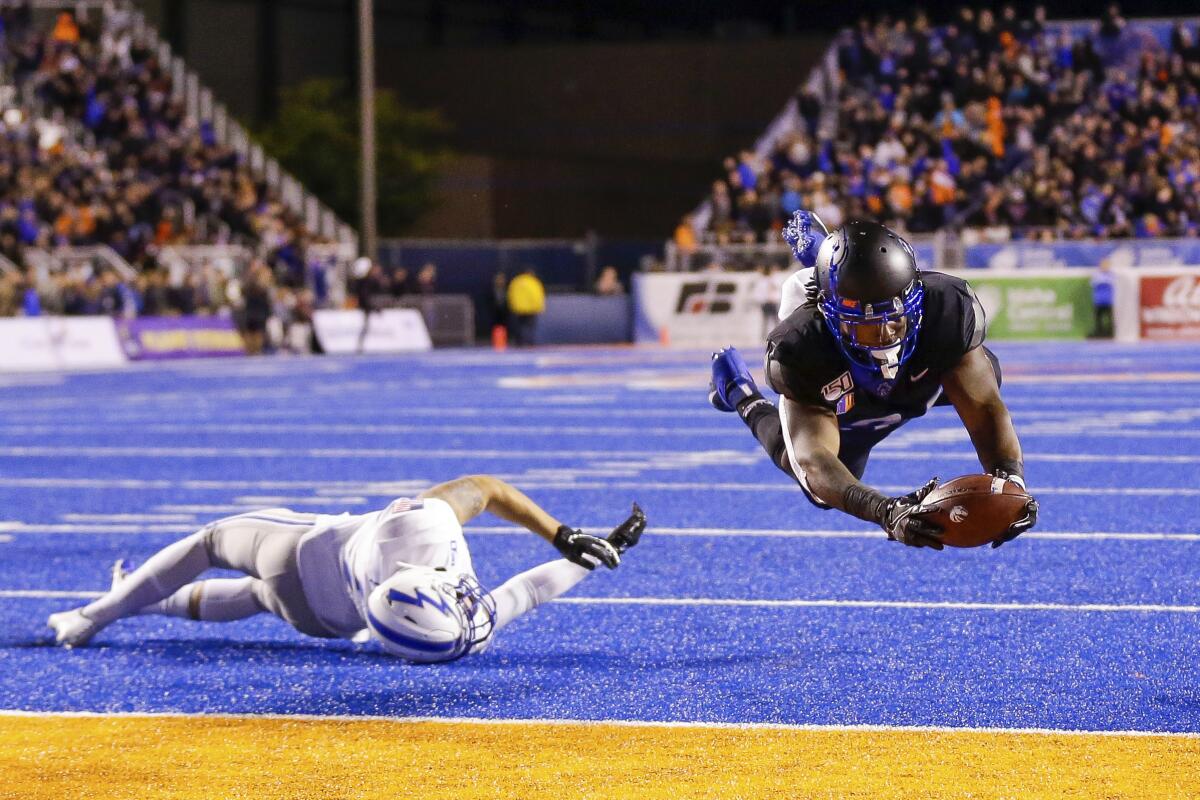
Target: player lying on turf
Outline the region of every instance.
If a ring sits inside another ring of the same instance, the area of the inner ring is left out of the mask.
[[[968,432],[985,471],[1024,484],[1021,447],[999,390],[1001,371],[997,357],[983,346],[987,326],[983,309],[967,282],[949,275],[918,270],[913,250],[903,238],[876,222],[851,222],[829,234],[815,214],[798,210],[783,233],[803,267],[786,281],[779,311],[782,322],[768,335],[765,368],[767,383],[781,395],[778,409],[759,392],[741,355],[732,347],[713,355],[710,401],[719,410],[738,413],[778,467],[796,480],[810,501],[822,508],[834,508],[881,526],[891,538],[911,546],[941,548],[940,527],[922,515],[921,500],[938,485],[936,478],[910,494],[891,498],[860,482],[872,448],[893,431],[935,405],[953,405]],[[1039,506],[1031,498],[1024,514],[993,546],[1015,537],[1035,524]]]
[[[156,614],[206,621],[231,621],[270,611],[307,635],[328,638],[360,638],[369,632],[388,652],[418,662],[448,661],[487,648],[495,633],[517,617],[571,589],[599,563],[612,570],[620,564],[622,553],[637,543],[645,526],[644,512],[634,503],[633,513],[604,539],[562,525],[523,493],[496,478],[476,474],[433,487],[416,499],[398,499],[382,510],[362,515],[315,515],[274,508],[221,519],[160,551],[129,575],[118,563],[110,591],[90,604],[48,617],[59,644],[80,647],[111,622],[133,615]],[[476,580],[462,525],[486,510],[522,526],[550,541],[563,557],[519,574],[489,593]],[[233,569],[246,574],[244,578],[192,581],[209,568]]]

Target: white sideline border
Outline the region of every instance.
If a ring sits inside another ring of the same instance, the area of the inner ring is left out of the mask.
[[[501,718],[359,715],[336,714],[330,715],[267,713],[204,712],[196,713],[166,711],[158,712],[29,711],[18,709],[0,709],[0,717],[107,718],[268,720],[322,722],[386,722],[406,724],[564,726],[600,727],[605,726],[676,729],[775,730],[822,733],[868,733],[909,732],[916,733],[1123,737],[1200,739],[1200,731],[1104,730],[914,725],[852,724],[846,725],[758,722],[639,720],[633,719]]]

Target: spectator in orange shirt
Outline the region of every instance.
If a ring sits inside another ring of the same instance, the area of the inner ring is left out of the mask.
[[[59,42],[74,44],[78,42],[80,38],[80,32],[78,26],[71,13],[64,11],[59,14],[52,35],[53,40]]]
[[[681,261],[685,265],[690,268],[691,257],[697,250],[697,241],[691,214],[685,214],[681,219],[674,232],[673,240]]]
[[[935,205],[944,206],[954,202],[956,194],[956,182],[950,173],[944,160],[939,159],[930,177],[930,198]]]

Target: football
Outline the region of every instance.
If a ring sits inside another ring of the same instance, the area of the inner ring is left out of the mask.
[[[934,509],[926,517],[943,527],[942,541],[948,546],[965,548],[982,546],[996,540],[1015,522],[1025,514],[1025,505],[1030,497],[1019,484],[989,475],[979,474],[960,477],[940,485],[924,499],[922,506]]]

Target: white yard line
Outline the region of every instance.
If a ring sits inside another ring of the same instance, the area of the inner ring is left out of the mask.
[[[102,596],[105,593],[98,591],[46,590],[0,590],[0,598],[7,599],[88,599]]]
[[[591,483],[582,482],[521,480],[519,476],[508,476],[519,488],[531,490],[591,490],[606,489],[625,491],[676,491],[701,492],[732,491],[789,493],[795,496],[799,489],[781,477],[780,482],[766,483],[717,482],[677,482],[643,481]],[[1200,488],[1154,487],[1066,487],[1034,485],[1031,489],[1038,497],[1049,495],[1171,497],[1200,497]],[[880,485],[875,487],[889,493],[909,492],[914,487],[903,485]]]
[[[712,598],[628,597],[567,597],[556,598],[555,603],[582,605],[710,606],[719,607],[798,608],[922,609],[935,610],[988,611],[1048,611],[1094,613],[1171,613],[1194,614],[1200,613],[1200,606],[1183,606],[1148,604],[1077,604],[1055,603],[987,603],[952,601],[904,601],[817,599],[758,599]]]
[[[0,447],[0,457],[50,457],[95,458],[122,457],[175,459],[244,457],[248,458],[331,459],[389,459],[403,458],[499,460],[533,460],[537,459],[577,461],[592,459],[637,458],[670,456],[686,461],[698,459],[745,458],[747,451],[696,451],[596,450],[545,450],[487,449],[381,448],[193,447],[81,446],[29,446],[25,447]]]
[[[27,523],[19,521],[0,521],[0,531],[8,533],[73,534],[150,534],[173,533],[189,533],[197,530],[198,524],[167,524],[135,525],[128,523]]]
[[[557,604],[599,606],[718,607],[786,609],[797,608],[899,609],[922,610],[1004,612],[1133,613],[1199,614],[1200,606],[1147,604],[989,603],[958,601],[932,601],[824,599],[766,599],[655,597],[589,597],[567,596],[551,601]],[[103,592],[58,590],[0,590],[0,599],[87,599],[101,596]]]
[[[406,407],[396,412],[406,418],[509,419],[536,418],[600,419],[605,422],[623,418],[635,422],[665,418],[673,422],[684,420],[709,421],[714,428],[723,424],[718,413],[700,403],[681,406],[642,408],[627,405],[612,406],[529,407],[525,406],[477,407]],[[148,410],[144,413],[130,412],[102,412],[93,417],[94,425],[79,427],[94,431],[108,424],[143,423],[147,425],[199,423],[228,424],[253,424],[241,421],[303,419],[298,425],[312,424],[323,415],[329,417],[328,425],[354,424],[345,421],[356,417],[368,417],[367,425],[378,424],[379,406],[354,406],[339,404],[335,412],[285,406],[281,408],[204,406],[183,408],[174,403],[170,408],[172,418],[182,423],[162,423],[164,410]],[[1023,420],[1044,418],[1077,421],[1082,417],[1121,415],[1136,419],[1140,415],[1152,415],[1157,418],[1196,419],[1200,414],[1177,394],[1166,400],[1161,396],[1117,400],[1070,397],[1007,398],[1009,408],[1018,424]],[[57,429],[63,417],[60,410],[40,412],[21,407],[4,410],[4,423],[11,428],[19,428],[23,422]],[[731,419],[728,430],[742,431]],[[1143,404],[1149,408],[1129,408]],[[415,426],[427,431],[430,426]]]
[[[221,411],[248,400],[256,403],[254,414],[308,416],[312,411],[294,409],[295,399],[303,395],[337,395],[339,415],[350,413],[378,414],[382,403],[356,402],[346,396],[348,390],[385,397],[412,390],[415,384],[353,382],[332,386],[324,392],[307,387],[252,386],[205,391],[188,392],[138,393],[104,392],[101,398],[132,413],[145,409],[147,419],[162,420],[161,412],[184,413],[209,410]],[[521,391],[484,381],[500,404],[473,406],[463,388],[479,388],[479,380],[424,381],[415,386],[426,389],[426,394],[435,395],[439,388],[463,397],[465,404],[457,414],[467,415],[520,414],[540,416],[547,412],[562,414],[598,414],[621,410],[606,406],[625,406],[631,398],[645,398],[651,389],[629,388],[626,384],[678,379],[676,375],[666,374],[616,377],[605,387],[558,385],[542,390],[549,393],[534,399],[522,396]],[[1066,403],[1078,410],[1138,405],[1159,407],[1193,395],[1192,385],[1165,380],[1145,382],[1143,391],[1111,398],[1082,390],[1077,394],[1022,390],[1003,392],[1009,408],[1056,406]],[[682,388],[671,386],[652,392],[658,410],[626,409],[639,417],[648,415],[674,416],[680,413],[711,416],[716,412],[704,407],[705,380],[698,377],[693,385]],[[22,415],[67,409],[90,409],[97,399],[92,395],[73,397],[28,398],[0,402],[0,412]],[[398,413],[449,416],[440,405],[412,404],[395,409]],[[1044,376],[1025,376],[1019,383],[1053,386],[1055,381],[1046,381]],[[1064,385],[1086,384],[1094,381],[1063,381]],[[1163,396],[1155,397],[1156,385]],[[546,408],[559,405],[570,408]],[[275,402],[279,409],[269,408]]]
[[[233,504],[249,506],[253,508],[284,507],[291,505],[311,505],[327,507],[334,507],[344,505],[363,505],[368,503],[367,498],[359,496],[292,496],[272,495],[270,496],[238,496],[233,499]]]
[[[391,482],[345,481],[168,480],[164,479],[26,477],[22,478],[0,478],[0,488],[45,489],[90,489],[231,491],[254,490],[308,490],[327,495],[364,495],[368,497],[410,496],[432,485],[432,481],[412,480]],[[573,481],[532,478],[518,474],[500,476],[523,489],[536,490],[579,491],[609,490],[766,492],[796,494],[799,490],[781,475],[779,480],[771,482],[689,481]],[[1048,495],[1164,497],[1200,497],[1200,487],[1122,487],[1044,486],[1034,486],[1037,496]],[[242,509],[241,505],[157,505],[157,511],[206,513],[211,510]],[[908,492],[913,486],[884,484],[876,487],[885,492]]]
[[[671,467],[706,466],[726,460],[745,461],[752,458],[758,460],[758,452],[746,450],[560,450],[516,450],[393,448],[310,448],[192,447],[74,446],[32,446],[28,447],[0,447],[0,457],[18,458],[31,457],[109,458],[128,457],[147,459],[238,458],[341,459],[428,459],[585,461],[589,460],[638,459],[649,462],[672,459]],[[1045,453],[1027,452],[1025,456],[1026,463],[1063,463],[1200,464],[1200,455],[1137,454],[1117,453]],[[977,456],[972,452],[910,450],[881,445],[872,452],[872,458],[898,460],[928,459],[977,461]]]
[[[685,527],[648,527],[645,535],[656,537],[663,536],[709,538],[738,538],[857,539],[880,540],[883,534],[877,529],[868,530],[798,529],[764,529]],[[1076,540],[1118,540],[1195,542],[1200,541],[1200,533],[1123,532],[1035,531],[1022,534],[1022,540],[1036,539],[1069,541]],[[468,535],[528,535],[526,529],[515,526],[468,526],[464,529]],[[583,526],[584,530],[603,530],[605,525]]]
[[[59,516],[63,522],[90,523],[129,523],[160,522],[164,523],[175,522],[187,522],[194,519],[194,514],[182,513],[118,513],[114,514],[88,513],[65,513]]]
[[[653,537],[731,538],[842,539],[883,540],[879,530],[718,528],[714,527],[649,527],[646,534]],[[89,522],[84,519],[73,523],[28,523],[14,520],[0,521],[0,531],[9,533],[40,534],[84,534],[155,535],[167,533],[191,533],[201,523],[189,521],[185,524],[139,524],[110,521]],[[1076,541],[1200,542],[1200,533],[1146,532],[1032,531],[1022,535],[1022,540]],[[528,530],[515,526],[467,526],[464,531],[470,536],[528,536]],[[191,507],[215,514],[231,514],[254,510],[262,506],[214,506]],[[579,526],[586,530],[605,530],[609,523]]]
[[[138,435],[195,435],[210,436],[215,433],[237,435],[265,434],[396,435],[411,434],[432,435],[436,434],[489,436],[504,435],[568,435],[594,437],[646,436],[724,438],[744,443],[747,434],[742,427],[683,425],[669,427],[547,424],[533,425],[482,424],[478,425],[422,425],[331,423],[239,423],[197,421],[189,423],[157,424],[146,425],[131,423]],[[1182,428],[1173,420],[1105,419],[1075,416],[1060,420],[1022,425],[1017,415],[1018,429],[1022,439],[1051,438],[1115,438],[1160,439],[1200,438],[1200,428]],[[888,439],[889,444],[905,441],[970,441],[963,427],[932,427],[918,424],[904,428]],[[90,435],[101,431],[101,425],[11,425],[0,427],[0,436]],[[1133,428],[1129,425],[1162,425],[1165,429]]]

